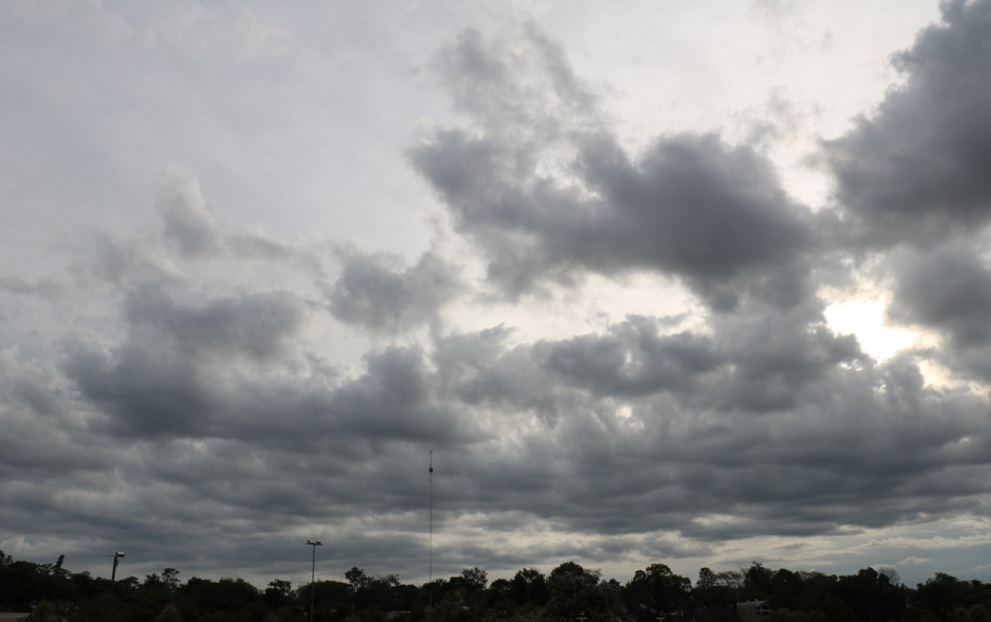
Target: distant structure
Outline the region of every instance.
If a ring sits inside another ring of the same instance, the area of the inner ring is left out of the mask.
[[[747,622],[759,620],[764,617],[770,616],[771,611],[767,601],[755,599],[756,600],[740,602],[737,605],[737,610],[740,620]]]
[[[432,464],[432,447],[429,451],[428,481],[429,483],[429,512],[428,516],[429,532],[429,564],[428,572],[429,582],[432,583],[432,480],[434,470]]]
[[[434,470],[432,464],[432,446],[429,451],[428,484],[429,482],[428,521],[429,528],[428,551],[428,580],[429,592],[428,605],[431,611],[433,609],[432,604],[433,589],[432,582],[432,490],[432,482]]]

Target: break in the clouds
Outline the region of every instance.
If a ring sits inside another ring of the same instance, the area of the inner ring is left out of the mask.
[[[413,582],[427,579],[427,461],[434,450],[434,564],[438,575],[477,565],[498,576],[573,559],[623,581],[654,561],[693,577],[701,566],[727,571],[757,560],[773,566],[851,573],[867,565],[894,565],[910,581],[941,571],[984,579],[988,493],[991,270],[988,263],[987,108],[991,86],[991,1],[912,3],[902,30],[864,38],[842,12],[816,18],[812,6],[705,2],[684,6],[577,10],[550,2],[522,18],[503,4],[482,12],[437,1],[401,9],[258,3],[249,9],[83,5],[45,11],[18,4],[5,8],[0,58],[33,58],[38,67],[0,64],[10,95],[0,102],[5,130],[17,119],[57,118],[61,131],[19,124],[0,152],[9,173],[0,184],[4,218],[0,297],[0,549],[42,563],[65,553],[67,566],[102,573],[106,551],[127,550],[126,572],[138,575],[175,566],[184,575],[306,579],[306,538],[322,538],[320,574],[338,578],[353,565]],[[830,307],[866,297],[884,302],[886,321],[917,333],[914,346],[882,359],[867,346],[871,325],[847,334],[829,323]],[[826,75],[823,62],[878,68],[855,93],[787,71],[797,57],[803,76]],[[834,105],[850,112],[847,125],[826,135],[805,111]],[[791,109],[787,132],[769,132],[754,109],[771,101],[767,114]],[[705,123],[673,104],[644,109],[637,101],[659,101],[658,88],[678,95]],[[753,93],[732,115],[706,93]],[[794,161],[831,188],[812,201]],[[316,24],[334,25],[341,36],[328,38]]]

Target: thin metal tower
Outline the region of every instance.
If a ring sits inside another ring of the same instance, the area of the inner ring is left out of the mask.
[[[429,468],[428,472],[429,492],[429,582],[432,583],[432,480],[433,476],[432,455],[432,447],[429,452]]]

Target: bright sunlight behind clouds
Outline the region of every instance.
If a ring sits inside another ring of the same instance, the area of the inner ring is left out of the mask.
[[[824,312],[831,327],[838,333],[850,333],[855,334],[863,350],[879,361],[887,360],[899,352],[912,346],[921,336],[910,330],[888,327],[884,318],[885,301],[881,299],[863,301],[857,300],[834,303],[827,307]]]

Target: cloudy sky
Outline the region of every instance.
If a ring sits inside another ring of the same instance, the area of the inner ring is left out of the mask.
[[[108,552],[125,551],[124,575],[179,568],[180,578],[240,576],[262,587],[272,578],[309,579],[309,538],[319,538],[318,573],[339,580],[352,565],[417,583],[428,580],[428,461],[433,449],[433,577],[478,565],[495,577],[573,560],[624,582],[655,561],[694,579],[701,566],[730,571],[759,560],[768,566],[849,574],[867,566],[891,566],[911,585],[938,572],[991,581],[991,322],[991,0],[805,0],[400,2],[11,1],[0,7],[0,549],[13,557],[109,575]]]

